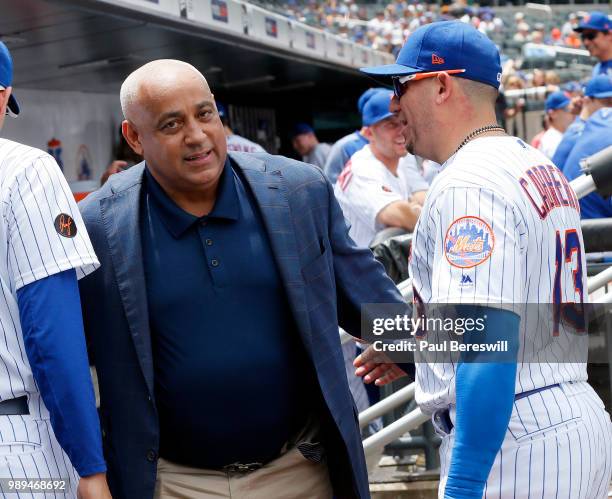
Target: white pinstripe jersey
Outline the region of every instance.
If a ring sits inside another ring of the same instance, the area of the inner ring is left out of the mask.
[[[481,137],[471,141],[446,162],[442,171],[432,183],[414,234],[410,265],[416,300],[431,303],[526,304],[553,303],[555,294],[562,303],[588,301],[585,285],[586,268],[577,198],[564,176],[544,155],[515,137]],[[541,307],[536,315],[530,307],[522,317],[519,336],[519,362],[515,389],[517,393],[566,381],[586,380],[586,365],[578,363],[549,362],[564,355],[562,341],[553,341],[552,320],[548,313],[553,307]],[[429,412],[455,404],[454,379],[457,356],[446,352],[439,354],[435,362],[417,363],[417,401],[424,411]],[[581,298],[581,289],[585,289],[585,296]]]
[[[72,193],[55,160],[44,151],[0,138],[0,196],[2,203],[2,222],[0,226],[0,317],[0,400],[38,393],[25,352],[17,302],[17,289],[35,281],[72,268],[76,269],[79,278],[95,270],[99,265]],[[38,410],[41,416],[48,414],[40,402],[38,407],[30,407],[30,412]]]

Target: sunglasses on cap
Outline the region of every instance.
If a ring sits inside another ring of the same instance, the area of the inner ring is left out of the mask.
[[[396,76],[392,78],[394,94],[397,99],[401,99],[402,95],[404,94],[407,83],[424,79],[434,77],[442,73],[446,73],[450,75],[461,73],[465,72],[465,69],[456,69],[454,70],[450,70],[429,72],[417,73],[405,76]]]
[[[591,41],[593,40],[599,35],[600,31],[591,31],[587,32],[583,32],[579,35],[582,41],[587,40]]]

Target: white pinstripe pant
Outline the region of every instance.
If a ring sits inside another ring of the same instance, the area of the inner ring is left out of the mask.
[[[567,383],[539,392],[515,401],[509,427],[500,451],[497,455],[486,485],[484,497],[488,499],[533,498],[599,499],[607,497],[612,471],[612,424],[601,400],[587,382]],[[440,449],[441,475],[439,497],[442,498],[450,464],[454,439],[454,428],[448,435],[434,422],[434,426],[443,439]],[[483,418],[487,416],[480,414],[473,417]],[[454,413],[450,414],[454,424]]]
[[[13,493],[0,493],[0,497],[4,497],[8,499],[19,498],[45,499],[52,498],[76,498],[76,492],[79,478],[70,461],[57,441],[48,419],[41,419],[31,415],[21,416],[0,416],[0,479],[26,479],[30,480],[50,478],[66,480],[65,490],[50,491],[34,493],[27,492]]]

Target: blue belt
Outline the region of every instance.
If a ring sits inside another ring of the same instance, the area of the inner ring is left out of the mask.
[[[558,384],[549,385],[544,387],[538,388],[517,394],[515,396],[515,401],[545,390],[556,387],[557,387],[561,386],[557,383]]]
[[[28,415],[29,413],[28,400],[27,396],[20,396],[22,397],[0,401],[0,415]]]
[[[450,433],[450,432],[454,426],[451,420],[449,410],[445,409],[436,413],[434,417],[436,418],[436,422],[442,426],[446,433]],[[515,395],[515,401],[516,401],[542,391],[556,387],[560,386],[557,382],[557,384],[550,385],[519,393]]]

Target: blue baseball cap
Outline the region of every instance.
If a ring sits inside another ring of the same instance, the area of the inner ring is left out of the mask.
[[[221,102],[217,101],[215,102],[216,104],[217,110],[220,118],[225,118],[227,115],[227,111],[225,107]]]
[[[305,123],[299,123],[295,125],[294,126],[290,133],[290,137],[293,138],[299,135],[305,134],[314,133],[314,129],[309,125]]]
[[[612,77],[606,74],[601,74],[589,80],[589,81],[585,87],[584,95],[591,98],[605,98],[612,97]]]
[[[456,76],[476,81],[499,88],[502,73],[499,51],[493,42],[485,35],[470,25],[459,21],[439,21],[421,27],[411,34],[399,53],[395,64],[364,68],[360,70],[380,81],[390,84],[391,77],[404,76],[420,73],[443,71],[459,71]]]
[[[564,92],[560,91],[557,91],[550,94],[547,98],[545,102],[545,112],[566,108],[570,104],[570,100]]]
[[[606,32],[612,29],[612,23],[609,18],[607,14],[599,11],[592,11],[586,16],[581,20],[577,28],[575,28],[575,31],[580,32],[587,29]]]
[[[13,62],[9,50],[3,42],[0,42],[0,87],[4,89],[11,86],[13,77]],[[19,114],[20,110],[17,100],[11,92],[8,102],[7,109],[7,113],[15,118]]]
[[[570,81],[562,85],[561,89],[566,92],[575,92],[582,91],[583,87],[582,86],[579,82],[575,81]]]
[[[366,103],[363,108],[362,117],[362,124],[365,126],[370,126],[394,115],[389,109],[393,92],[384,88],[383,90],[378,90]]]
[[[379,87],[375,88],[370,88],[361,94],[361,95],[358,100],[357,105],[358,109],[360,113],[363,113],[363,109],[365,105],[371,97],[381,90],[387,90],[387,89]]]

